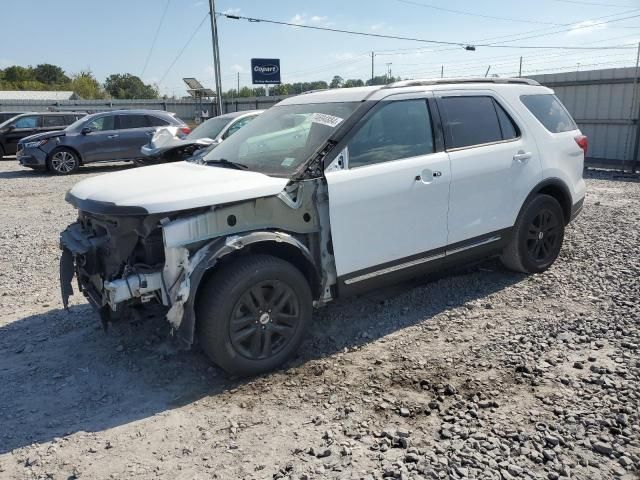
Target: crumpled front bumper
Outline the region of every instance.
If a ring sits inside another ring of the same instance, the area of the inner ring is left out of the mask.
[[[76,222],[68,226],[60,235],[60,247],[62,251],[60,259],[60,283],[62,300],[64,308],[68,309],[68,299],[73,293],[72,281],[75,274],[79,289],[96,309],[103,308],[102,296],[95,286],[91,281],[91,273],[84,267],[89,267],[95,269],[97,260],[96,255],[96,247],[91,238],[85,231],[80,223]]]

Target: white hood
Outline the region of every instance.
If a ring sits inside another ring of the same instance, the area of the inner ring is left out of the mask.
[[[116,206],[142,207],[149,213],[160,213],[221,204],[275,195],[282,192],[289,179],[272,177],[255,172],[195,164],[183,161],[179,162],[132,169],[96,176],[77,183],[69,192],[76,199],[110,203]]]

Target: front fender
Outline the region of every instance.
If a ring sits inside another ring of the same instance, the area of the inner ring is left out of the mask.
[[[214,239],[203,246],[190,257],[198,259],[189,276],[189,293],[184,305],[183,317],[177,330],[177,340],[181,348],[190,348],[193,343],[195,332],[195,304],[199,286],[206,272],[216,266],[219,261],[225,257],[251,245],[274,242],[287,244],[298,249],[311,265],[315,266],[312,255],[307,247],[297,239],[288,233],[276,231],[253,231]],[[315,274],[319,275],[316,268]]]

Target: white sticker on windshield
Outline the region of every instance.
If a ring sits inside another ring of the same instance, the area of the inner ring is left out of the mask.
[[[295,159],[296,158],[287,157],[282,161],[281,166],[289,167],[290,166],[294,163]]]
[[[310,117],[311,122],[317,123],[331,127],[335,127],[340,124],[343,120],[342,118],[334,116],[327,114],[319,113],[315,112]]]

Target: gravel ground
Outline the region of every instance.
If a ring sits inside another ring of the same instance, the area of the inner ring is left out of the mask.
[[[172,354],[163,341],[167,331],[161,322],[143,318],[102,331],[97,317],[78,294],[74,296],[70,314],[61,310],[57,281],[58,234],[76,215],[63,200],[64,192],[77,180],[124,167],[88,167],[68,178],[57,178],[22,170],[12,160],[0,164],[0,478],[322,479],[555,478],[640,478],[640,182],[601,172],[587,173],[588,194],[584,213],[569,227],[560,260],[545,274],[530,276],[507,273],[494,261],[340,302],[316,313],[312,335],[287,369],[250,380],[229,379],[196,351]]]

